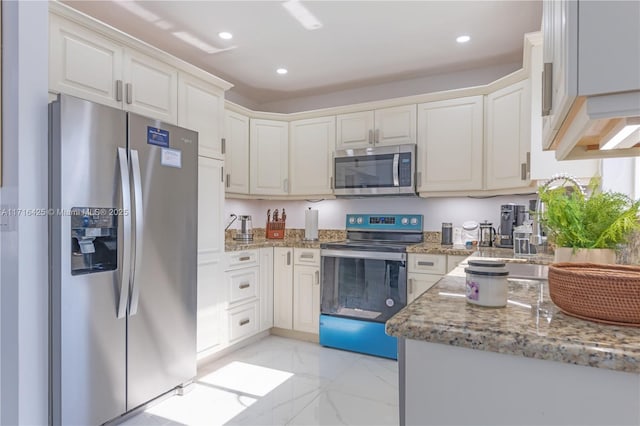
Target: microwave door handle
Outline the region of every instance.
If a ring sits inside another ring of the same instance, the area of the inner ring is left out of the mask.
[[[399,153],[395,153],[393,159],[393,186],[395,187],[399,187]]]

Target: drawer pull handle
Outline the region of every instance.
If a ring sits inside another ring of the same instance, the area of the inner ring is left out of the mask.
[[[251,286],[250,285],[249,283],[243,283],[239,285],[240,290],[241,289],[245,289]]]
[[[250,319],[244,319],[239,322],[240,327],[241,326],[242,326],[246,325],[250,323]]]
[[[313,253],[304,253],[300,255],[301,259],[313,259],[314,257]]]
[[[244,257],[240,257],[239,260],[240,261],[246,261],[250,260],[250,256],[242,256]]]
[[[432,261],[418,261],[418,265],[421,266],[434,266],[435,263]]]

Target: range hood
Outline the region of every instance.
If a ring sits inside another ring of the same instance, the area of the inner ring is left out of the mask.
[[[552,142],[550,148],[556,151],[556,158],[560,160],[598,158],[640,156],[640,91],[593,96],[582,96],[576,97],[565,119]]]

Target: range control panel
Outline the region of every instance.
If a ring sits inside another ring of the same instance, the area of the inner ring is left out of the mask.
[[[393,215],[395,214],[347,214],[346,219],[346,230],[353,230],[382,231],[399,231],[422,232],[423,228],[423,215],[407,214]]]

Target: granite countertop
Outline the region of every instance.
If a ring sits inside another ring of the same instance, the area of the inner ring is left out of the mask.
[[[344,240],[346,237],[346,231],[338,230],[320,230],[318,234],[319,239],[315,241],[309,241],[304,239],[304,230],[298,229],[286,229],[284,239],[267,239],[265,235],[265,228],[254,229],[254,237],[252,241],[237,241],[232,238],[235,231],[227,231],[225,238],[225,251],[229,252],[234,251],[257,249],[265,247],[283,247],[306,248],[312,248],[319,249],[321,243]]]
[[[550,300],[546,281],[509,280],[509,302],[505,308],[490,308],[467,304],[465,296],[464,262],[444,277],[434,286],[397,314],[386,323],[386,333],[397,337],[507,354],[635,373],[640,373],[640,328],[608,325],[574,318],[561,312]],[[484,257],[488,253],[476,253],[474,257]]]

